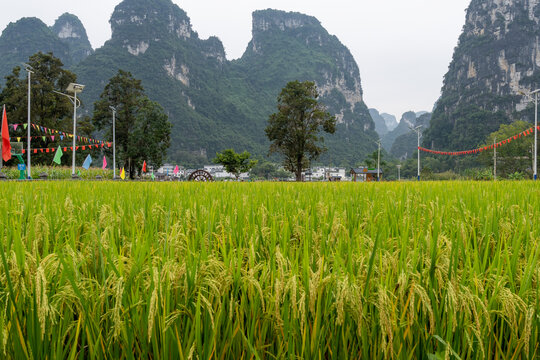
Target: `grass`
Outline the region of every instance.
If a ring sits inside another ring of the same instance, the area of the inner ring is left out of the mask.
[[[71,179],[72,171],[72,167],[62,166],[46,166],[38,165],[36,166],[32,166],[31,171],[31,175],[33,179],[40,179],[40,174],[45,173],[50,180],[62,180]],[[102,179],[113,179],[113,171],[109,169],[90,168],[87,170],[81,167],[77,167],[76,171],[80,172],[80,179],[92,180],[96,179],[96,176],[101,176]],[[19,179],[20,175],[20,171],[15,167],[5,167],[0,170],[5,174],[8,179],[13,180]],[[119,170],[116,175],[119,176]]]
[[[234,359],[329,358],[534,359],[540,357],[540,184],[531,182],[478,183],[474,182],[391,183],[374,184],[342,183],[297,184],[283,183],[155,183],[67,182],[3,183],[0,189],[0,356],[11,358],[117,358]]]

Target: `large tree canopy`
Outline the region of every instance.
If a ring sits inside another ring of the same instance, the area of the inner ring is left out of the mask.
[[[270,153],[281,153],[284,157],[284,167],[295,174],[297,182],[302,180],[302,171],[308,167],[311,161],[318,158],[326,149],[322,144],[324,140],[320,133],[321,129],[327,133],[334,134],[336,127],[336,120],[317,100],[318,94],[315,82],[304,82],[294,81],[287,84],[278,97],[278,112],[271,115],[265,132],[271,142]]]
[[[131,73],[120,70],[106,86],[98,101],[94,104],[94,114],[93,121],[98,130],[105,130],[105,137],[111,142],[113,138],[112,123],[112,107],[116,108],[116,119],[115,124],[116,132],[117,166],[123,165],[133,179],[136,169],[141,169],[143,161],[155,167],[162,166],[170,141],[171,125],[163,109],[159,104],[148,99],[144,92],[141,81],[134,78]]]
[[[237,153],[232,149],[227,149],[221,153],[217,153],[213,163],[215,163],[223,165],[227,172],[234,174],[237,180],[240,177],[241,173],[248,172],[257,164],[258,160],[250,160],[251,154],[245,150],[243,153]]]
[[[69,133],[73,132],[73,105],[67,97],[58,94],[53,91],[65,93],[69,83],[76,82],[77,76],[68,70],[63,69],[63,63],[51,53],[44,54],[40,52],[31,56],[28,61],[33,70],[31,77],[31,122],[37,125]],[[6,84],[0,95],[0,103],[5,104],[9,123],[27,123],[28,85],[26,74],[18,65],[6,79]],[[32,148],[56,147],[60,145],[70,146],[71,141],[67,138],[59,142],[59,137],[53,140],[49,137],[42,138],[43,132],[37,132],[32,129],[31,134],[33,138],[31,144]],[[77,135],[84,136],[90,136],[93,130],[90,122],[87,117],[78,118],[77,127]],[[52,159],[51,154],[32,154],[32,162],[50,164]],[[23,127],[19,127],[17,132],[10,133],[12,137],[21,137],[21,141],[26,142],[26,132]],[[77,155],[78,160],[87,155],[81,153]]]

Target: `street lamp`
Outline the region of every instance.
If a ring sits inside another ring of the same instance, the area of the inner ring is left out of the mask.
[[[116,108],[112,106],[110,106],[108,107],[112,110],[113,116],[113,159],[113,180],[116,179],[116,167],[115,148],[115,122]]]
[[[72,178],[76,177],[75,176],[75,170],[76,148],[76,110],[80,105],[80,100],[77,99],[77,94],[81,92],[85,86],[80,84],[70,83],[65,91],[75,94],[73,96],[59,92],[55,91],[54,92],[60,95],[67,96],[74,105],[73,120],[73,143],[72,172]]]
[[[414,128],[412,127],[409,128],[418,134],[418,144],[417,146],[418,150],[418,161],[417,159],[418,165],[417,176],[417,180],[420,181],[420,141],[421,133],[420,128],[423,126],[421,125],[418,126]]]
[[[378,147],[378,153],[377,170],[377,180],[379,183],[380,179],[380,156],[381,140],[379,140],[377,141]]]
[[[29,64],[23,63],[24,67],[28,74],[28,78],[27,109],[27,179],[31,179],[31,153],[30,149],[31,143],[30,144],[31,138],[31,74],[34,73],[33,69]]]
[[[528,93],[524,93],[520,91],[520,93],[527,96],[532,99],[532,95],[534,95],[535,105],[535,115],[534,136],[534,155],[533,168],[534,180],[537,180],[537,141],[538,119],[538,94],[540,91],[540,89],[537,89],[533,91]]]

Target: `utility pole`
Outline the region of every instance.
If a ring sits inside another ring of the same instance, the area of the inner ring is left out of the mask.
[[[421,125],[418,126],[414,128],[412,127],[409,128],[412,130],[416,132],[417,134],[418,141],[417,142],[417,147],[418,157],[417,161],[418,165],[417,174],[417,180],[420,181],[420,141],[421,133],[420,128],[423,126]]]
[[[397,165],[398,173],[398,181],[400,181],[400,171],[401,165],[399,165],[401,164]]]
[[[494,139],[494,181],[496,181],[496,177],[497,175],[496,171],[497,159],[496,142],[496,136]]]
[[[33,68],[27,64],[23,64],[28,74],[28,81],[27,104],[27,179],[31,179],[31,153],[30,149],[31,143],[31,75],[33,72]]]
[[[115,122],[116,108],[112,106],[110,106],[111,111],[112,109],[113,115],[113,180],[116,180],[116,166],[115,147]]]
[[[538,131],[538,94],[540,91],[540,89],[537,89],[533,91],[528,93],[525,93],[521,91],[519,93],[526,96],[530,99],[532,100],[532,96],[534,93],[535,109],[535,115],[534,136],[534,151],[533,170],[533,174],[534,180],[537,180],[537,139],[538,139],[537,135]]]
[[[535,115],[534,140],[534,162],[533,167],[534,179],[536,182],[537,178],[537,140],[538,120],[538,93],[539,89],[534,92],[535,96]]]
[[[377,180],[379,183],[380,179],[380,156],[381,140],[379,140],[377,141],[378,145],[378,153],[377,170]]]

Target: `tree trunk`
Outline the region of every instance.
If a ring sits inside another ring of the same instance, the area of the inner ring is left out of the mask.
[[[302,182],[303,181],[302,176],[302,159],[300,156],[297,160],[296,178],[297,183],[298,182]]]

